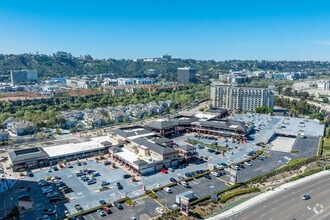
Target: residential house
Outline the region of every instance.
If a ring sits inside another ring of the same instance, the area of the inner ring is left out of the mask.
[[[9,137],[9,132],[4,130],[0,130],[0,142],[3,142],[8,141]]]
[[[35,123],[33,123],[29,121],[21,121],[17,122],[14,122],[8,123],[7,128],[10,131],[14,134],[20,136],[26,135],[29,134],[33,134],[35,132],[36,128],[34,124]]]

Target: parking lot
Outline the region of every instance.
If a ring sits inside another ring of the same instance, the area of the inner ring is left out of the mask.
[[[166,174],[160,172],[154,173],[141,177],[139,181],[132,182],[122,176],[127,173],[121,168],[112,169],[110,165],[105,166],[102,161],[98,163],[93,160],[84,160],[85,164],[78,166],[75,161],[72,168],[65,168],[54,171],[48,172],[49,168],[34,170],[34,177],[27,177],[19,180],[20,184],[24,182],[24,190],[17,192],[17,196],[27,192],[28,188],[36,207],[34,212],[24,214],[26,219],[36,219],[43,215],[44,209],[56,209],[59,218],[63,218],[65,209],[71,213],[78,213],[75,206],[78,204],[85,210],[100,205],[100,200],[104,200],[106,203],[110,204],[119,199],[128,196],[135,202],[135,206],[131,207],[126,204],[122,204],[124,210],[119,210],[114,207],[110,207],[112,214],[110,214],[111,218],[120,218],[129,219],[134,216],[138,219],[149,219],[154,217],[160,215],[156,210],[157,206],[169,209],[173,209],[177,207],[175,203],[176,195],[190,190],[195,192],[197,199],[214,193],[227,187],[226,183],[230,181],[229,170],[226,171],[226,175],[216,177],[210,174],[211,180],[203,177],[189,181],[189,189],[179,184],[171,187],[172,194],[162,190],[156,192],[158,198],[154,200],[144,194],[143,187],[149,190],[172,183],[171,178],[178,180],[181,178],[187,178],[187,173],[195,172],[199,170],[206,170],[210,164],[218,164],[225,163],[229,165],[232,163],[236,163],[247,159],[246,155],[260,148],[256,143],[261,140],[264,134],[261,131],[251,132],[248,143],[244,144],[239,144],[231,140],[223,139],[212,140],[190,134],[174,137],[173,141],[178,144],[183,144],[186,139],[195,139],[206,144],[210,144],[215,142],[220,146],[227,146],[230,150],[223,154],[216,154],[213,152],[209,152],[207,148],[196,149],[199,157],[208,158],[208,160],[198,160],[193,163],[178,167],[173,167],[173,171]],[[295,153],[275,151],[270,148],[264,149],[267,153],[267,158],[257,159],[249,162],[251,166],[245,165],[237,171],[237,181],[242,182],[267,172],[277,169],[282,166],[289,160],[284,158],[295,158],[308,157],[316,155],[318,144],[318,138],[307,136],[304,138],[297,138],[291,148],[298,151]],[[49,176],[59,176],[64,183],[74,191],[65,193],[65,195],[69,200],[57,203],[56,206],[47,199],[47,193],[43,194],[39,185],[38,187],[38,181]],[[96,183],[87,184],[89,180],[84,181],[76,174],[86,169],[89,170],[96,170],[100,175],[90,179],[95,179]],[[87,219],[103,219],[100,215],[95,212],[84,216]],[[103,180],[109,182],[109,189],[102,191],[98,191]],[[276,117],[272,122],[274,125],[280,122]],[[118,181],[122,185],[123,189],[118,189],[117,185]],[[54,219],[56,215],[50,215]],[[268,125],[263,127],[268,129]]]

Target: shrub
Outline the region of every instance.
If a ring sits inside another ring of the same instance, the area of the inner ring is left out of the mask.
[[[152,198],[154,199],[158,198],[156,194],[150,191],[146,193],[148,194],[146,195],[148,195]]]
[[[297,176],[291,178],[290,181],[294,181],[304,177],[309,176],[318,172],[322,171],[324,169],[322,168],[318,168],[311,170],[304,172],[304,173]]]
[[[198,198],[198,199],[191,202],[190,203],[191,206],[201,203],[205,202],[211,198],[211,196],[209,195],[201,198]]]
[[[129,197],[126,201],[126,203],[130,206],[134,206],[134,203]]]
[[[222,203],[224,203],[229,200],[229,199],[234,197],[237,196],[250,193],[254,192],[258,192],[261,190],[257,187],[249,187],[251,188],[238,189],[231,192],[229,192],[221,196],[220,201]]]

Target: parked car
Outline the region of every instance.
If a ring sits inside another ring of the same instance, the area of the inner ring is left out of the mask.
[[[228,161],[229,165],[230,164],[234,163],[234,161],[230,159]]]
[[[56,210],[50,209],[45,209],[41,212],[44,214],[48,215],[52,215],[56,213]]]
[[[84,175],[83,177],[82,175],[80,179],[86,182],[87,181],[91,180],[90,179],[89,177]]]
[[[104,208],[103,206],[103,210],[108,214],[111,214],[112,212],[110,208],[110,207],[105,206]]]
[[[58,187],[66,186],[67,185],[63,182],[59,182],[55,185]]]
[[[244,162],[244,164],[248,166],[252,166],[252,164],[248,162]]]
[[[168,167],[168,171],[173,172],[174,172],[174,169],[170,167],[169,169]]]
[[[165,186],[164,191],[168,193],[172,193],[172,191],[170,187],[166,187]]]
[[[42,219],[45,220],[51,220],[51,218],[47,215],[43,215]]]
[[[159,183],[155,183],[153,186],[156,188],[159,188],[161,185]]]
[[[115,203],[114,205],[117,209],[122,210],[123,208],[123,206],[119,203]]]
[[[53,192],[53,189],[51,188],[47,188],[41,191],[43,192],[41,193],[45,194]]]
[[[61,192],[65,194],[73,192],[73,189],[69,187],[68,188],[62,189]]]
[[[127,179],[131,177],[131,175],[129,174],[124,174],[123,177],[125,179]]]
[[[218,177],[220,175],[216,172],[211,172],[211,175]]]
[[[181,181],[185,179],[184,177],[180,176],[177,178]]]
[[[68,163],[67,166],[67,168],[73,168],[73,165],[70,163]]]
[[[97,176],[101,176],[102,175],[98,172],[94,172],[93,171],[92,176],[97,177]]]
[[[181,185],[187,188],[189,187],[189,183],[185,181],[183,181],[179,183],[181,184]]]
[[[106,181],[102,181],[101,183],[101,187],[102,186],[110,185],[110,182]]]
[[[178,182],[177,181],[176,179],[172,177],[171,179],[170,177],[170,181],[174,183]]]
[[[72,214],[67,210],[64,210],[64,215],[67,217]]]
[[[116,188],[120,190],[124,188],[123,187],[120,182],[117,182],[116,185],[118,187]]]
[[[235,165],[231,167],[236,170],[240,170],[240,167],[238,165]]]
[[[90,180],[89,181],[88,179],[87,184],[90,185],[97,183],[98,182],[94,179]]]
[[[85,218],[81,215],[79,215],[75,218],[78,220],[85,220]]]
[[[156,210],[158,213],[163,214],[166,212],[162,209],[164,208],[158,207],[157,206]]]
[[[222,176],[226,174],[225,171],[221,170],[217,170],[219,171],[215,171],[221,176]]]
[[[105,200],[101,200],[99,202],[101,205],[105,205],[106,204]]]
[[[203,149],[205,147],[202,145],[198,145],[197,148],[199,149]]]
[[[41,188],[42,187],[49,186],[52,184],[50,182],[47,181],[40,183]]]
[[[224,167],[228,166],[226,163],[222,162],[222,163],[219,164]]]
[[[188,172],[184,174],[186,175],[184,176],[188,177],[192,177],[193,176],[192,173]]]
[[[39,186],[44,183],[47,182],[46,180],[42,179],[38,181],[38,184]]]
[[[78,212],[83,211],[83,209],[78,203],[77,205],[76,203],[75,208]]]
[[[102,209],[98,209],[97,212],[101,217],[107,216],[106,215],[106,214]]]
[[[107,160],[102,163],[106,166],[109,165],[111,165],[111,162]]]

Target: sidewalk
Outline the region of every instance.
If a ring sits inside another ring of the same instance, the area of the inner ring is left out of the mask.
[[[250,199],[220,214],[213,217],[208,218],[208,220],[216,220],[228,218],[233,215],[240,212],[245,211],[243,210],[250,208],[248,207],[254,206],[274,196],[280,194],[293,187],[299,186],[299,185],[309,181],[323,177],[323,176],[330,175],[330,170],[325,170],[327,171],[322,171],[313,175],[300,179],[296,181],[284,184],[274,189],[261,194]]]
[[[0,168],[3,169],[4,172],[1,174],[0,174],[2,182],[1,180],[0,185],[0,193],[1,193],[9,189],[15,185],[17,181],[16,175],[15,175],[10,168],[9,171],[6,167],[8,166],[8,163],[4,162],[1,162],[0,164]]]

